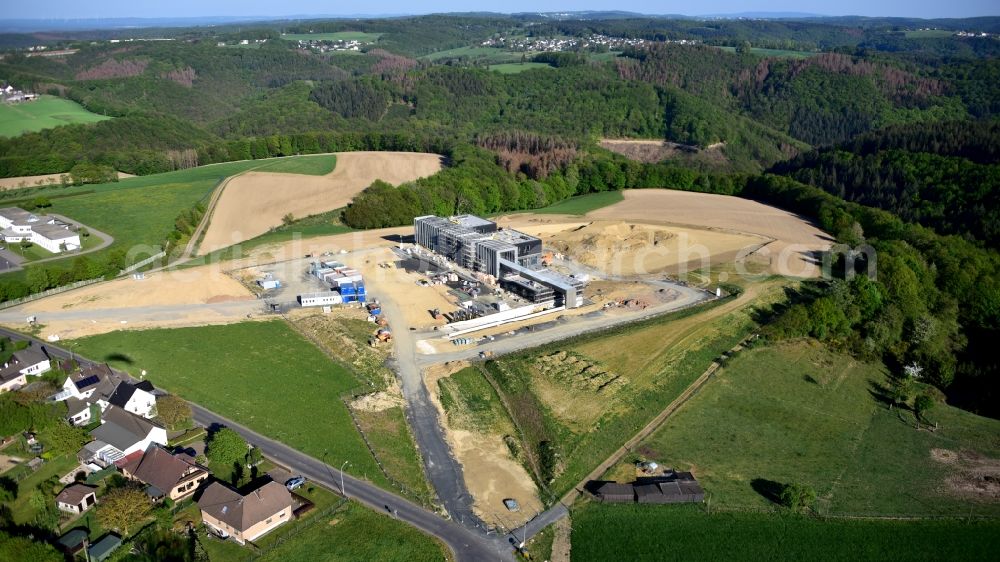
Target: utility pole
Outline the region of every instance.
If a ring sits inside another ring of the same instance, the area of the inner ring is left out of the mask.
[[[341,484],[342,494],[345,498],[348,498],[345,487],[344,478],[344,468],[350,461],[345,461],[342,465],[340,469],[341,475]]]

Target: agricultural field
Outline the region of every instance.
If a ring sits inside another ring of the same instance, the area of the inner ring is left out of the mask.
[[[532,213],[539,214],[551,214],[584,215],[592,211],[623,201],[624,197],[620,191],[608,191],[575,196],[555,204],[538,209],[533,210]]]
[[[83,123],[91,123],[109,119],[111,118],[89,112],[76,102],[58,97],[43,95],[34,101],[11,104],[5,103],[0,103],[0,136],[13,137],[28,132],[38,131],[63,125]]]
[[[230,179],[219,198],[199,246],[199,253],[210,253],[259,236],[282,224],[287,215],[298,218],[327,212],[344,207],[359,193],[378,179],[396,185],[434,174],[441,169],[441,157],[436,154],[392,152],[348,152],[336,154],[336,168],[323,176],[316,173],[322,170],[316,160],[307,159],[306,163],[290,162],[271,164]],[[303,175],[281,171],[303,169],[314,175]]]
[[[303,41],[344,41],[375,42],[383,35],[380,33],[372,33],[353,31],[341,31],[343,32],[320,33],[284,34],[280,37],[284,40],[293,41],[305,40]]]
[[[796,277],[813,277],[820,273],[811,256],[813,252],[827,250],[831,244],[831,238],[816,227],[795,214],[751,200],[729,196],[662,189],[625,190],[623,202],[595,210],[587,215],[587,219],[598,219],[659,224],[688,225],[720,232],[741,233],[774,239],[755,254],[770,264],[772,273]]]
[[[505,63],[490,65],[488,69],[503,74],[514,74],[534,69],[553,68],[546,63],[532,62],[517,62],[515,63]]]
[[[263,171],[271,173],[285,173],[320,176],[327,175],[334,171],[338,157],[334,154],[318,154],[274,159],[254,168],[255,171]]]
[[[816,490],[818,498],[815,509],[819,514],[937,516],[1000,515],[996,480],[1000,474],[1000,421],[981,417],[942,403],[925,415],[928,423],[919,424],[909,408],[890,408],[884,398],[885,368],[836,353],[814,341],[797,341],[757,347],[738,354],[700,392],[637,449],[637,457],[694,472],[716,506],[739,508],[767,508],[773,506],[774,490],[788,483],[806,484]],[[609,480],[633,474],[629,458],[611,472]]]
[[[851,562],[859,560],[991,560],[1000,547],[1000,523],[995,521],[935,520],[914,521],[821,519],[787,514],[742,512],[705,514],[701,506],[635,505],[606,505],[588,502],[573,509],[572,556],[580,560],[626,560],[641,562],[662,560],[665,552],[683,552],[683,559],[692,561],[743,560],[812,560],[819,556],[824,560]]]
[[[647,321],[549,345],[486,363],[486,372],[500,388],[518,429],[522,462],[542,488],[545,500],[557,497],[568,491],[676,398],[710,366],[712,362],[754,330],[754,307],[764,307],[782,297],[781,284],[774,281],[756,285],[739,297],[707,304]]]
[[[383,486],[387,483],[357,431],[340,395],[359,386],[360,381],[346,369],[328,359],[322,352],[280,320],[273,320],[216,326],[115,332],[74,340],[74,351],[96,360],[105,361],[136,376],[143,370],[147,371],[146,378],[156,385],[319,459],[350,460],[347,471]],[[322,416],[303,418],[302,412],[323,412]]]

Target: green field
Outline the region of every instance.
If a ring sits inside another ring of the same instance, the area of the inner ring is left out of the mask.
[[[751,47],[750,51],[753,54],[766,57],[791,58],[806,58],[815,55],[816,52],[779,49],[774,49]],[[734,47],[722,46],[718,48],[728,52],[735,52],[736,48]]]
[[[92,113],[73,101],[52,96],[44,95],[37,100],[12,104],[0,103],[0,136],[13,137],[28,132],[32,132],[64,125],[82,123],[91,123],[109,119],[109,117]]]
[[[581,561],[620,560],[641,562],[671,559],[665,553],[680,553],[677,558],[690,561],[747,560],[816,560],[853,562],[863,560],[939,561],[944,560],[991,560],[1000,549],[1000,524],[996,521],[970,523],[960,520],[895,521],[891,520],[827,520],[784,514],[760,513],[705,513],[700,506],[630,505],[607,505],[587,503],[573,510],[572,541],[572,559]]]
[[[884,368],[835,353],[814,342],[794,342],[756,348],[741,353],[642,446],[643,456],[669,466],[693,470],[712,500],[712,505],[764,509],[774,505],[766,495],[777,486],[793,482],[811,485],[819,496],[816,509],[821,514],[869,515],[1000,515],[1000,505],[989,497],[955,491],[954,485],[971,484],[975,471],[1000,464],[1000,421],[985,418],[939,403],[926,417],[939,428],[935,431],[916,430],[913,412],[898,408],[891,410],[875,396],[885,379]],[[944,463],[934,459],[931,450],[956,452],[960,457]]]
[[[344,32],[320,33],[290,34],[285,34],[281,36],[282,39],[290,41],[308,40],[319,41],[349,41],[354,40],[364,42],[375,42],[381,37],[382,33],[370,33],[354,31],[342,31]]]
[[[604,207],[609,206],[624,200],[623,194],[619,191],[607,191],[605,192],[593,193],[571,197],[571,198],[549,206],[531,211],[532,213],[551,214],[585,215],[590,212]]]
[[[265,435],[331,464],[349,461],[347,471],[382,485],[387,483],[358,433],[339,395],[359,385],[359,381],[349,372],[335,363],[281,320],[220,326],[116,332],[80,339],[75,349],[82,355],[110,364],[136,375],[144,369],[154,384],[199,404]]]
[[[574,486],[598,464],[613,453],[689,386],[714,360],[748,334],[754,327],[749,302],[717,301],[650,320],[548,345],[485,363],[486,370],[503,394],[517,427],[526,466],[547,499],[560,496]],[[548,446],[555,454],[554,470],[548,475],[544,467]],[[631,359],[620,360],[615,354],[632,355]]]
[[[255,168],[255,171],[278,173],[289,173],[320,176],[330,174],[336,167],[336,154],[318,154],[274,159]]]
[[[533,69],[546,68],[552,68],[551,66],[545,63],[530,62],[505,63],[492,65],[488,69],[504,74],[514,74]]]
[[[351,502],[332,515],[326,523],[319,522],[265,555],[261,560],[289,562],[364,562],[375,560],[382,562],[424,562],[446,560],[446,549],[439,543],[409,525]]]

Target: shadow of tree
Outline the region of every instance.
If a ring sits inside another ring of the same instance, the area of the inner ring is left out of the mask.
[[[751,481],[751,488],[765,498],[775,504],[781,505],[781,494],[785,487],[785,485],[778,482],[762,478],[756,478]]]

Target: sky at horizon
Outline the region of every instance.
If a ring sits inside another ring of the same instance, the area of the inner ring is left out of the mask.
[[[643,0],[510,0],[501,4],[455,0],[423,0],[418,2],[399,0],[385,0],[364,4],[315,0],[286,0],[279,2],[260,0],[173,0],[169,2],[133,0],[50,0],[39,3],[8,1],[0,9],[0,19],[60,19],[138,17],[144,18],[230,16],[324,16],[421,14],[447,12],[487,11],[510,13],[523,12],[594,11],[619,10],[653,14],[705,15],[756,12],[791,12],[835,16],[848,15],[935,18],[957,18],[992,15],[1000,15],[1000,4],[994,0],[957,0],[950,2],[923,0],[843,0],[833,3],[816,0],[775,0],[751,2],[736,0],[703,0],[693,7],[691,2]]]

